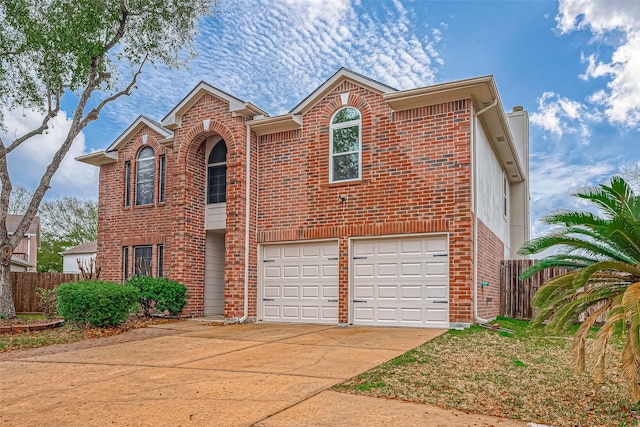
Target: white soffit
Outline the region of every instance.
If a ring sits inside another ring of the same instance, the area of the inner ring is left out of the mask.
[[[285,114],[279,116],[259,118],[247,122],[255,133],[258,136],[299,129],[302,127],[302,116],[299,114]]]

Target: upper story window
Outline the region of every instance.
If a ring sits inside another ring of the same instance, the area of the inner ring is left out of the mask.
[[[226,202],[226,162],[227,148],[224,140],[220,140],[211,151],[207,163],[207,204]]]
[[[165,193],[166,171],[166,156],[162,154],[159,158],[159,189],[158,202],[165,202]]]
[[[331,152],[330,159],[330,182],[335,182],[361,179],[361,115],[357,109],[350,107],[346,107],[336,112],[331,120],[330,131]]]
[[[135,204],[138,205],[145,205],[153,203],[155,170],[155,158],[153,148],[146,146],[138,154],[136,164],[136,181]]]
[[[126,161],[125,164],[125,206],[128,207],[130,206],[130,196],[131,174],[131,165],[130,161]]]

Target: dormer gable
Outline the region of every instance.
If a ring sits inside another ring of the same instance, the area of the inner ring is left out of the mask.
[[[161,126],[161,124],[141,114],[126,130],[122,132],[110,146],[106,150],[93,153],[82,156],[76,158],[76,160],[93,165],[98,166],[116,162],[118,158],[118,151],[125,146],[127,142],[139,132],[142,128],[147,127],[160,134],[164,138],[163,141],[172,141],[173,136],[171,132]]]
[[[384,94],[392,92],[397,92],[397,89],[352,71],[342,66],[337,72],[306,97],[290,111],[293,115],[304,114],[312,108],[338,86],[345,81],[349,81],[355,84],[380,94]]]
[[[242,116],[246,118],[251,118],[254,116],[268,116],[268,113],[251,103],[244,101],[229,94],[203,81],[202,81],[184,98],[162,119],[161,123],[166,129],[174,130],[180,127],[183,114],[187,112],[203,95],[208,94],[229,104],[229,111],[235,116]]]

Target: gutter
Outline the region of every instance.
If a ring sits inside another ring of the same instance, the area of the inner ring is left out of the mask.
[[[473,321],[476,321],[480,323],[488,323],[490,320],[479,317],[478,312],[478,279],[478,250],[477,246],[478,238],[478,213],[477,204],[478,196],[477,171],[478,167],[477,162],[477,145],[476,141],[477,123],[477,118],[490,109],[496,107],[498,100],[497,96],[491,104],[483,108],[474,114],[472,137],[472,144],[473,156],[472,160],[473,166],[473,210],[474,214],[473,251]]]
[[[250,168],[251,164],[250,159],[251,152],[250,148],[251,138],[251,129],[249,124],[246,124],[246,131],[246,191],[245,198],[246,202],[245,223],[245,240],[244,285],[244,301],[243,305],[244,311],[244,315],[236,321],[239,323],[244,323],[248,317],[248,298],[249,276],[249,258],[250,254],[249,245],[250,234],[249,230],[250,218],[250,186],[251,182],[250,177]]]

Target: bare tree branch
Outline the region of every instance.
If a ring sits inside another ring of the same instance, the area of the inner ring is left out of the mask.
[[[41,134],[48,129],[48,122],[58,114],[59,110],[59,101],[55,108],[49,111],[44,117],[42,122],[40,126],[32,130],[24,135],[20,137],[15,139],[6,149],[6,155],[12,151],[19,146],[24,142],[34,136]]]

